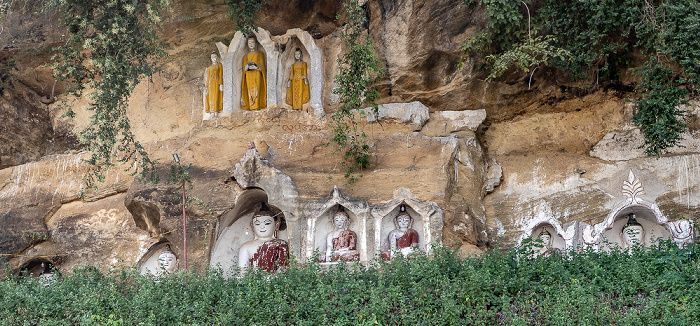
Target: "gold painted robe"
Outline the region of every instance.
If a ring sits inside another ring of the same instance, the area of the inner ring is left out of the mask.
[[[263,53],[256,51],[252,51],[244,56],[242,66],[243,75],[241,85],[241,108],[247,110],[253,110],[265,108],[267,106],[266,95],[266,67]],[[250,61],[256,64],[260,70],[245,70],[246,66]]]
[[[206,69],[206,78],[207,86],[206,84],[207,93],[205,96],[205,113],[217,112],[221,112],[223,107],[223,94],[219,87],[223,84],[223,71],[221,63],[213,64]]]
[[[307,64],[302,61],[293,64],[290,73],[289,81],[290,81],[288,88],[287,87],[286,103],[292,106],[293,109],[302,109],[302,105],[308,102],[310,97],[309,92],[309,88],[307,76]]]

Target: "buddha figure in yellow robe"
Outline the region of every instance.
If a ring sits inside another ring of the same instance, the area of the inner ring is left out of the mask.
[[[287,87],[286,103],[292,106],[292,109],[298,110],[302,109],[302,105],[309,102],[310,97],[307,74],[307,64],[301,60],[301,51],[298,47],[295,51],[294,55],[296,62],[291,66],[290,76],[288,80]]]
[[[204,92],[204,102],[205,112],[212,114],[215,116],[223,110],[223,71],[221,63],[218,62],[218,57],[215,52],[212,52],[211,57],[212,65],[207,68],[204,78],[205,89]]]
[[[247,39],[247,44],[250,51],[244,56],[242,64],[241,99],[241,107],[245,110],[252,110],[261,109],[267,107],[266,86],[266,72],[265,57],[263,53],[256,50],[256,39],[252,36]]]

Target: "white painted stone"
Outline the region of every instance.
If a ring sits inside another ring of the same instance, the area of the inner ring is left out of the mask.
[[[395,103],[383,104],[378,106],[378,116],[374,115],[371,108],[364,109],[367,114],[367,122],[375,122],[379,120],[395,119],[402,122],[411,123],[416,131],[420,130],[429,118],[429,108],[418,101],[407,103]]]
[[[638,158],[642,158],[646,156],[643,149],[644,141],[640,130],[636,128],[629,130],[608,132],[593,148],[590,152],[590,155],[607,161],[624,161]]]
[[[483,109],[479,110],[451,111],[441,111],[433,112],[430,116],[430,120],[436,119],[446,121],[446,128],[448,132],[469,131],[475,131],[483,122],[486,118],[486,111]]]

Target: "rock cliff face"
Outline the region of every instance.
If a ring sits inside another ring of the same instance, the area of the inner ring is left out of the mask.
[[[457,0],[370,0],[367,4],[369,33],[387,67],[387,77],[379,84],[382,94],[380,114],[362,123],[372,145],[372,165],[354,185],[346,185],[341,167],[342,155],[327,144],[332,135],[327,116],[335,110],[338,102],[331,93],[341,47],[338,30],[344,21],[334,19],[343,7],[339,1],[274,1],[264,6],[259,25],[275,36],[297,27],[313,35],[324,56],[323,116],[277,108],[253,112],[236,112],[226,117],[203,121],[202,75],[217,41],[228,45],[235,31],[223,1],[174,1],[174,16],[187,16],[193,20],[168,23],[162,35],[173,47],[162,63],[162,72],[136,86],[128,111],[135,134],[155,159],[165,162],[160,173],[165,181],[174,152],[188,169],[192,183],[186,194],[205,203],[187,205],[189,266],[206,267],[221,231],[248,199],[233,172],[252,141],[261,157],[290,179],[296,203],[323,202],[337,185],[345,195],[378,207],[394,201],[396,189],[405,188],[420,201],[435,203],[444,215],[441,242],[466,254],[482,251],[498,237],[515,242],[538,221],[598,223],[623,197],[619,190],[630,169],[645,183],[644,200],[655,202],[668,219],[698,218],[700,203],[700,140],[697,118],[691,119],[684,147],[660,158],[646,158],[638,147],[642,141],[638,128],[630,122],[634,106],[623,99],[629,94],[605,88],[577,94],[537,73],[531,89],[518,76],[487,84],[467,61],[463,70],[458,69],[461,54],[458,47],[484,19]],[[16,78],[4,88],[0,102],[0,250],[15,271],[38,261],[50,261],[62,271],[84,262],[106,269],[113,264],[138,264],[152,246],[168,241],[179,258],[183,253],[181,190],[171,184],[148,185],[133,179],[123,167],[110,170],[106,183],[79,200],[84,165],[72,131],[85,127],[89,114],[81,111],[73,121],[60,117],[64,110],[54,104],[46,106],[40,100],[54,84],[48,69],[38,67],[47,61],[47,47],[59,40],[53,15],[41,18],[18,15],[11,19],[28,19],[33,25],[20,24],[0,35],[2,60],[15,59],[16,65],[2,78]],[[688,109],[700,115],[700,104],[694,101]],[[64,91],[59,83],[55,93]]]

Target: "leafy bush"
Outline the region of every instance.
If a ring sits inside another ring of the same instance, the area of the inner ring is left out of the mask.
[[[27,278],[10,278],[0,284],[0,325],[165,325],[178,324],[201,325],[446,325],[562,325],[635,324],[694,325],[700,321],[700,247],[678,248],[671,243],[663,243],[649,250],[637,249],[631,254],[624,252],[598,253],[586,250],[563,255],[525,259],[526,250],[490,250],[477,257],[462,259],[448,249],[438,248],[433,256],[374,263],[368,266],[340,264],[328,269],[314,262],[306,266],[293,265],[287,271],[274,276],[264,273],[250,273],[239,279],[225,279],[220,271],[177,273],[159,283],[138,275],[138,271],[114,269],[105,274],[92,267],[79,268],[47,288]]]

